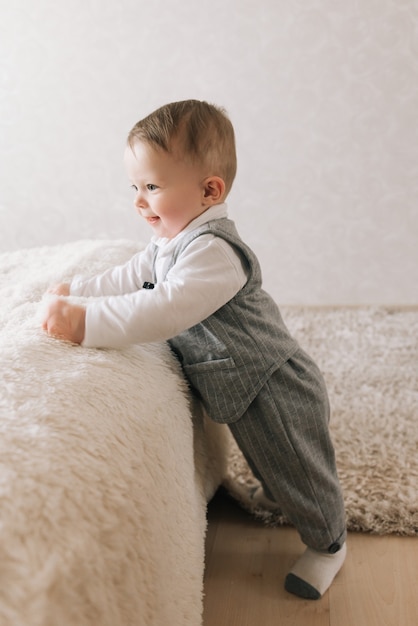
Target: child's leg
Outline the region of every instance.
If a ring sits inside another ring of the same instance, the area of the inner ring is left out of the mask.
[[[300,350],[286,364],[276,371],[246,412],[240,419],[229,425],[236,441],[253,470],[262,481],[266,491],[275,501],[296,527],[303,541],[308,547],[286,579],[286,589],[303,597],[318,598],[326,591],[344,561],[346,532],[344,506],[335,464],[335,456],[328,429],[329,407],[324,381],[318,369],[305,353]]]

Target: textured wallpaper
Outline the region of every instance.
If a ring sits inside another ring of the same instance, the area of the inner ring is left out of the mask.
[[[240,169],[229,201],[230,213],[247,241],[259,255],[267,288],[281,304],[418,303],[418,0],[213,0],[209,2],[157,0],[0,0],[0,251],[62,242],[81,238],[126,237],[147,241],[151,233],[133,211],[131,192],[121,163],[126,133],[138,119],[166,101],[193,97],[225,105],[235,125]]]

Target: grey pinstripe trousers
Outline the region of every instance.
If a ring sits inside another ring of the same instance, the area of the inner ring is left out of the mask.
[[[332,553],[338,551],[346,538],[345,510],[336,468],[335,455],[328,428],[329,416],[329,403],[324,380],[317,366],[303,350],[299,349],[284,365],[277,369],[243,416],[228,426],[254,474],[262,483],[267,496],[276,502],[281,510],[295,526],[305,544],[314,549]]]

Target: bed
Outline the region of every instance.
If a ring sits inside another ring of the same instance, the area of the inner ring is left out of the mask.
[[[202,622],[202,596],[207,503],[225,476],[227,437],[223,426],[210,423],[188,390],[179,366],[166,344],[137,345],[121,351],[85,349],[47,337],[39,323],[44,292],[49,283],[68,279],[75,273],[94,273],[126,260],[141,247],[130,241],[80,241],[61,245],[0,254],[0,359],[0,626],[199,626]]]

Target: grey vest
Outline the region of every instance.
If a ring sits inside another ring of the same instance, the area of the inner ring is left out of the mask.
[[[173,253],[172,262],[167,271],[175,264],[178,257],[192,241],[203,234],[209,233],[227,240],[238,250],[248,266],[249,276],[247,283],[231,300],[206,319],[169,340],[172,349],[178,357],[191,385],[201,398],[208,413],[214,421],[228,423],[239,419],[273,372],[281,366],[297,349],[298,345],[288,332],[277,306],[272,299],[261,287],[261,270],[256,256],[240,238],[232,221],[227,218],[221,218],[204,224],[182,239]]]

